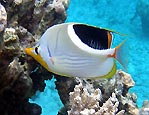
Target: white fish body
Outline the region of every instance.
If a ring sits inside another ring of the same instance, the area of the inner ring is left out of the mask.
[[[47,65],[49,69],[48,70],[57,74],[65,76],[74,77],[91,78],[107,76],[106,75],[111,72],[115,64],[114,58],[113,57],[109,57],[109,55],[113,55],[115,52],[115,48],[111,49],[106,49],[100,50],[92,48],[87,45],[81,41],[79,37],[76,34],[73,28],[74,23],[64,23],[66,24],[62,24],[56,25],[50,28],[44,33],[36,46],[37,47],[38,45],[38,54],[36,55],[40,55],[42,59]],[[40,61],[34,56],[33,55],[28,53],[30,51],[26,51],[27,53],[28,54],[34,57],[40,64]],[[95,46],[96,44],[91,43]]]

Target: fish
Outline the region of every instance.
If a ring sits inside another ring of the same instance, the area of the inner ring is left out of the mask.
[[[125,67],[126,67],[126,59],[127,61],[125,54],[127,51],[125,52],[125,46],[124,44],[126,40],[125,40],[117,46],[115,48],[111,48],[112,43],[113,39],[113,35],[114,31],[111,30],[98,27],[87,24],[71,22],[70,23],[66,23],[58,24],[48,28],[34,47],[29,48],[25,48],[26,55],[27,54],[31,56],[45,68],[50,72],[52,72],[59,75],[67,77],[77,77],[87,79],[108,78],[112,78],[112,77],[116,72],[117,68],[116,67],[116,60]]]

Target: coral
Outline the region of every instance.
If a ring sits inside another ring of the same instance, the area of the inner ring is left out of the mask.
[[[95,114],[95,109],[99,108],[99,104],[98,100],[99,101],[101,97],[101,91],[98,89],[94,90],[93,93],[89,94],[89,93],[85,87],[84,89],[82,83],[81,83],[77,85],[76,85],[74,89],[74,92],[70,92],[69,95],[70,95],[69,99],[71,107],[71,110],[69,111],[68,112],[69,115],[73,114],[75,115],[84,114],[82,115],[89,114]]]
[[[0,92],[1,95],[4,91],[10,89],[15,91],[13,92],[17,94],[22,94],[17,96],[20,96],[22,98],[26,97],[28,93],[31,89],[32,85],[32,81],[28,74],[27,70],[26,72],[27,67],[25,65],[27,64],[21,65],[21,63],[20,63],[18,58],[14,58],[12,62],[8,65],[8,67],[6,71],[1,78],[0,82],[1,81],[0,89],[1,87]],[[17,89],[18,86],[22,86],[21,87]]]
[[[4,1],[6,0],[1,0],[0,3],[0,76],[0,107],[1,113],[9,115],[37,115],[41,114],[41,110],[42,108],[38,105],[29,103],[28,100],[30,96],[34,95],[37,90],[43,91],[45,86],[44,79],[52,79],[52,74],[48,72],[40,66],[37,62],[33,60],[33,58],[27,56],[24,52],[24,48],[34,45],[39,38],[46,29],[55,24],[64,22],[66,18],[66,11],[69,3],[68,0],[59,1],[47,0],[10,0]],[[56,5],[58,1],[58,6]],[[53,4],[54,1],[54,6]]]
[[[76,84],[79,84],[74,80],[76,79],[71,78],[67,78],[59,76],[60,75],[55,75],[56,80],[55,85],[56,83],[56,89],[57,89],[60,96],[60,98],[63,104],[66,105],[67,105],[67,103],[69,100],[69,92],[72,92]]]
[[[119,114],[124,115],[122,114],[126,111],[122,110],[117,113],[118,109],[119,102],[117,98],[116,97],[115,93],[112,93],[112,96],[104,103],[103,104],[101,108],[97,111],[96,115],[101,115],[99,114],[103,115],[106,114],[110,114],[121,115]]]
[[[98,89],[94,89],[92,86],[93,89],[92,90],[94,92],[89,92],[87,88],[83,87],[82,83],[81,83],[77,85],[76,85],[74,89],[74,92],[70,92],[69,94],[70,96],[69,100],[70,102],[71,110],[68,111],[68,115],[108,115],[106,114],[115,115],[119,115],[124,113],[124,110],[121,110],[121,111],[117,113],[118,109],[119,102],[117,98],[116,97],[115,93],[112,93],[112,96],[104,103],[103,104],[101,108],[99,105],[100,101],[102,97],[102,96],[101,92],[99,88]],[[90,90],[92,89],[88,89]]]
[[[149,103],[146,99],[146,102],[145,100],[142,107],[139,111],[139,115],[149,115]]]
[[[120,70],[118,70],[116,74],[111,79],[107,79],[91,80],[86,80],[65,78],[65,82],[60,82],[62,87],[63,86],[67,86],[63,90],[62,88],[60,92],[58,86],[57,87],[62,101],[65,106],[59,113],[59,115],[66,115],[67,110],[69,115],[74,115],[80,113],[80,115],[87,114],[85,115],[90,115],[95,114],[93,115],[108,114],[127,115],[138,115],[139,111],[138,106],[137,108],[136,100],[137,98],[135,94],[131,94],[128,92],[129,88],[133,87],[135,83],[131,77],[130,74],[124,72]],[[74,90],[75,91],[70,91],[70,86],[72,90],[72,85],[74,88],[74,83],[76,84]],[[57,83],[62,80],[58,79],[57,78]],[[69,100],[68,99],[68,95],[70,95]]]
[[[64,22],[66,18],[66,11],[68,7],[69,0],[7,0],[2,0],[0,3],[0,76],[0,108],[1,112],[5,115],[40,115],[42,108],[38,105],[29,103],[28,100],[30,96],[34,95],[37,90],[43,91],[45,86],[44,79],[51,79],[53,75],[44,69],[35,61],[30,57],[26,56],[23,50],[26,47],[34,45],[35,43],[46,29],[55,24]],[[143,114],[144,112],[148,112],[148,106],[146,106],[140,110],[137,108],[136,101],[137,98],[135,94],[128,93],[129,88],[133,87],[135,84],[130,75],[122,71],[118,71],[115,76],[111,79],[107,79],[94,81],[90,80],[86,81],[80,80],[73,78],[65,78],[55,75],[56,79],[56,87],[64,106],[59,112],[59,115],[63,114],[67,115],[67,110],[69,114],[75,114],[81,112],[78,114],[93,114],[97,115],[104,114],[112,114],[123,115],[121,114],[132,115]]]
[[[5,9],[0,3],[0,32],[3,31],[7,23],[7,14]]]
[[[53,0],[53,2],[54,3],[50,4],[51,8],[53,8],[55,11],[56,12],[61,15],[63,14],[66,15],[65,13],[65,9],[67,6],[68,3],[69,5],[69,1],[63,0]]]

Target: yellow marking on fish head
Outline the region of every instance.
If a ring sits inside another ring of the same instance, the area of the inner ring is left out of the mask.
[[[39,53],[38,54],[35,52],[35,48],[25,48],[26,55],[27,54],[31,56],[45,68],[49,71],[50,71],[50,70],[47,64],[43,59]]]

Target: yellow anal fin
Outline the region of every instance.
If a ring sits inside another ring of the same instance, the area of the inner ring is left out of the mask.
[[[116,68],[116,64],[115,61],[111,71],[107,74],[103,76],[100,76],[92,78],[90,78],[94,80],[103,79],[107,79],[112,78],[115,74],[117,69]]]

